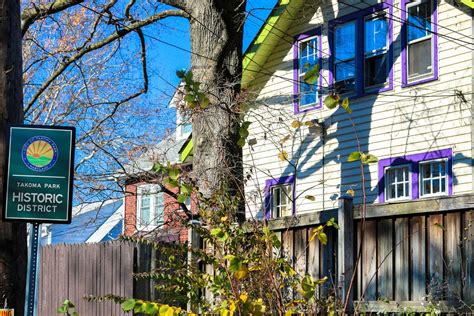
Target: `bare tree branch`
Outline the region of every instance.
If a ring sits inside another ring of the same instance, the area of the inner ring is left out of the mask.
[[[161,3],[172,6],[176,8],[180,9],[184,11],[189,11],[190,9],[190,8],[187,4],[186,0],[160,0]]]
[[[85,0],[57,0],[52,2],[44,4],[38,5],[34,4],[31,8],[26,9],[22,12],[21,19],[21,25],[22,35],[24,35],[28,29],[35,21],[45,17],[52,14],[57,13],[75,5],[82,3]]]
[[[125,36],[131,32],[165,18],[174,16],[175,17],[182,17],[189,18],[189,16],[186,12],[179,10],[167,10],[149,17],[143,20],[135,22],[120,29],[108,37],[97,43],[83,47],[74,55],[64,60],[56,69],[49,78],[44,81],[40,88],[39,87],[26,105],[24,111],[26,115],[29,111],[40,96],[51,84],[55,79],[59,76],[72,64],[86,54],[99,49]]]

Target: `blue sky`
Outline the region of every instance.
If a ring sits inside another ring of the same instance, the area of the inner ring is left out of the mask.
[[[185,19],[179,18],[170,18],[165,21],[144,32],[149,46],[151,48],[149,56],[151,84],[150,93],[145,97],[149,100],[151,99],[158,100],[157,104],[165,117],[168,117],[173,113],[166,109],[170,98],[179,80],[176,76],[176,70],[190,68],[190,62],[190,45],[188,27],[188,23]],[[247,7],[248,16],[244,28],[244,39],[243,46],[244,52],[262,25],[262,20],[265,20],[275,5],[278,0],[248,0]]]

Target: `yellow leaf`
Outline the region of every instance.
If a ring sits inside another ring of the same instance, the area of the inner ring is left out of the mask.
[[[353,198],[355,195],[355,191],[353,189],[349,189],[345,192],[348,194],[352,196]]]
[[[287,135],[280,140],[280,144],[282,145],[287,141],[289,140],[291,136],[289,135]]]
[[[285,316],[292,316],[294,312],[294,310],[292,309],[290,309],[285,312]]]
[[[302,126],[302,123],[299,121],[298,120],[294,120],[291,124],[292,127],[296,129],[297,128],[298,128]]]
[[[279,152],[278,157],[281,161],[287,161],[288,159],[288,153],[285,151],[283,150]]]
[[[240,300],[244,303],[247,301],[248,297],[248,295],[243,293],[240,295]]]
[[[308,127],[313,127],[314,125],[315,124],[311,121],[306,121],[304,124]]]
[[[243,264],[242,264],[240,269],[239,270],[235,272],[234,276],[235,276],[237,280],[240,280],[246,277],[247,277],[249,271],[247,265]]]

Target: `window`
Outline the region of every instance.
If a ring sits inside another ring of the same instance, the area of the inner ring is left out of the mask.
[[[292,185],[287,184],[283,185],[278,185],[271,188],[271,194],[272,200],[271,204],[272,214],[271,218],[278,218],[292,215],[291,186]]]
[[[436,19],[436,3],[432,0],[418,0],[414,1],[407,1],[403,3],[405,8],[402,12],[402,20],[405,24],[402,31],[403,41],[402,62],[403,66],[402,73],[402,82],[404,86],[433,80],[437,78],[437,52]]]
[[[176,130],[177,139],[181,139],[186,138],[190,135],[192,131],[192,127],[191,118],[189,114],[185,113],[177,113],[177,132]]]
[[[320,91],[321,83],[321,77],[315,84],[307,84],[305,81],[306,72],[318,65],[321,70],[321,45],[320,28],[298,35],[295,39],[294,50],[294,100],[295,98],[294,107],[295,113],[298,113],[321,107]]]
[[[385,85],[387,80],[389,68],[388,57],[389,42],[388,29],[389,23],[383,11],[381,15],[371,16],[365,19],[364,24],[364,83],[365,88],[368,88],[376,86]]]
[[[264,207],[267,219],[272,219],[279,218],[287,216],[292,216],[294,213],[295,192],[294,189],[294,176],[285,176],[278,179],[271,179],[266,181],[265,192],[265,203]]]
[[[409,166],[399,166],[395,167],[388,167],[385,172],[385,194],[387,201],[405,199],[410,198],[410,188],[411,184]]]
[[[452,149],[442,149],[442,150],[391,158],[380,159],[378,163],[378,176],[379,202],[408,199],[415,199],[434,196],[445,195],[452,195],[453,191],[452,178]]]
[[[137,228],[142,229],[151,229],[163,223],[164,219],[163,217],[164,211],[164,193],[160,191],[158,186],[154,185],[145,185],[139,187],[137,191]]]
[[[421,197],[441,195],[446,195],[447,193],[448,176],[447,171],[447,159],[440,159],[442,160],[437,160],[425,162],[420,162],[420,195]]]
[[[383,2],[329,22],[329,44],[331,52],[330,61],[330,80],[333,84],[332,88],[336,93],[359,97],[369,93],[385,91],[393,88],[393,75],[392,70],[393,56],[391,44],[392,38],[392,23],[389,18],[393,7]]]
[[[335,89],[340,93],[344,93],[352,91],[355,91],[356,61],[355,62],[356,55],[355,42],[356,44],[355,34],[356,26],[355,22],[351,22],[335,27],[334,31],[335,47],[335,59],[334,63],[335,83]]]

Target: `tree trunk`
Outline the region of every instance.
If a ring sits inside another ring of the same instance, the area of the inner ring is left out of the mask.
[[[3,184],[5,168],[5,132],[7,123],[22,123],[22,62],[20,16],[20,5],[19,0],[5,0],[0,7],[0,178],[2,182],[0,194],[3,203]],[[15,308],[15,315],[23,315],[27,252],[26,247],[26,229],[24,223],[8,223],[0,221],[0,307],[3,307],[6,301],[7,307]]]
[[[237,101],[240,90],[240,85],[242,69],[242,53],[243,23],[245,15],[245,0],[201,0],[188,2],[191,10],[190,31],[192,53],[191,62],[194,79],[202,83],[202,88],[207,94],[210,100],[209,106],[202,110],[195,110],[192,117],[194,154],[193,169],[200,190],[207,198],[219,189],[224,189],[232,195],[243,196],[242,150],[237,144],[239,137],[239,105]]]

